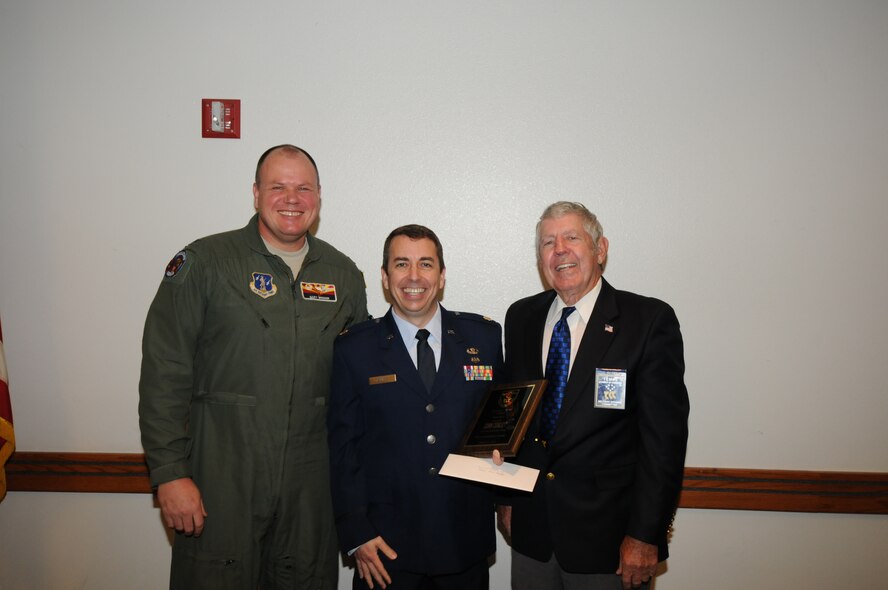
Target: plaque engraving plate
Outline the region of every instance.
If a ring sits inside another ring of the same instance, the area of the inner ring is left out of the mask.
[[[546,386],[546,380],[538,380],[518,383],[492,385],[484,401],[479,407],[473,420],[463,439],[459,454],[480,457],[489,457],[493,450],[499,450],[504,457],[512,457],[516,455],[531,420],[539,404]]]

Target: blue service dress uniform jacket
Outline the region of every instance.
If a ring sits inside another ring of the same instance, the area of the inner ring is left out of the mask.
[[[432,391],[428,394],[402,340],[390,310],[385,317],[354,326],[335,341],[331,398],[328,425],[334,512],[341,550],[349,551],[379,535],[398,553],[398,558],[385,566],[394,570],[433,575],[462,572],[495,552],[494,496],[491,487],[437,474],[448,454],[455,451],[491,383],[469,374],[465,367],[491,367],[494,380],[502,367],[501,328],[496,322],[477,315],[442,310],[442,356]]]

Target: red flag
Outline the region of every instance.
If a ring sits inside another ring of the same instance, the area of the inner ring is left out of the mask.
[[[15,447],[15,441],[11,405],[8,386],[8,377],[3,346],[2,329],[2,324],[0,324],[0,501],[5,497],[7,488],[5,472],[5,465]]]

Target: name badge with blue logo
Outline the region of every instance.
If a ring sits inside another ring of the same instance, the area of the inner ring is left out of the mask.
[[[606,369],[596,368],[595,385],[595,398],[594,405],[596,408],[625,410],[627,375],[627,371],[622,369]]]

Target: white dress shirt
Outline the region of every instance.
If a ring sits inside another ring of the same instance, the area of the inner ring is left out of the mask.
[[[434,315],[425,326],[421,326],[430,332],[428,342],[434,354],[436,370],[440,367],[441,352],[442,346],[442,318],[440,305],[438,304]],[[415,367],[417,366],[417,344],[416,333],[420,328],[406,320],[402,318],[393,310],[392,314],[406,348]]]
[[[598,297],[601,290],[602,280],[600,277],[595,286],[590,291],[574,304],[576,310],[568,316],[567,321],[571,337],[571,345],[569,373],[573,370],[576,354]],[[561,319],[562,311],[567,306],[563,301],[560,296],[556,296],[550,307],[545,324],[542,352],[542,366],[545,371],[550,344],[555,324]]]

